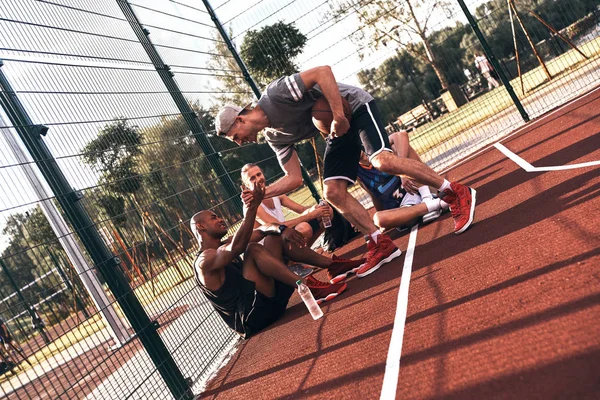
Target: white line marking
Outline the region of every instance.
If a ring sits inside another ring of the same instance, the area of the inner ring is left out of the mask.
[[[591,166],[600,165],[600,161],[594,161],[583,163],[560,166],[535,167],[511,151],[500,143],[495,143],[494,146],[505,155],[514,162],[527,172],[540,172],[553,171],[566,170],[589,167]]]
[[[495,143],[494,146],[506,156],[527,172],[532,172],[534,171],[534,167],[530,164],[512,152],[503,145],[500,143]]]
[[[498,143],[505,141],[516,135],[520,134],[524,130],[531,127],[533,125],[537,124],[556,113],[585,97],[592,94],[600,89],[600,86],[588,92],[584,93],[564,104],[535,119],[528,122],[514,131],[501,138],[499,138]],[[494,143],[488,145],[464,159],[447,167],[438,174],[443,175],[453,169],[458,167],[475,158],[489,149],[497,143]],[[535,126],[532,128],[535,129]]]
[[[386,364],[385,371],[380,400],[395,399],[399,375],[400,361],[404,331],[407,312],[409,284],[418,229],[418,224],[413,226],[410,234],[408,246],[406,251],[399,292],[398,293],[396,312]]]

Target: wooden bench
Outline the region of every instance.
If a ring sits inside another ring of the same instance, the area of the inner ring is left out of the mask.
[[[397,118],[398,123],[405,129],[415,128],[433,119],[428,109],[422,104],[421,104],[416,107],[402,115]]]

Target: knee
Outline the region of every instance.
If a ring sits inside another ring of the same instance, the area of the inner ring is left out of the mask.
[[[259,243],[253,242],[248,244],[246,250],[244,254],[245,259],[248,258],[255,258],[257,254],[265,250],[263,245]]]
[[[326,200],[330,203],[335,205],[343,203],[344,199],[347,194],[347,186],[345,182],[337,183],[331,183],[327,182],[325,186],[324,195]]]
[[[376,212],[373,217],[373,221],[375,225],[379,228],[387,229],[386,223],[386,219],[382,213],[380,212]]]
[[[294,229],[301,233],[305,239],[306,240],[310,239],[312,237],[313,233],[312,227],[308,223],[304,222],[300,223],[301,224],[296,225]]]
[[[371,160],[372,165],[377,169],[381,171],[385,172],[385,166],[390,158],[390,157],[394,157],[398,158],[392,152],[386,151],[382,151],[374,157]]]

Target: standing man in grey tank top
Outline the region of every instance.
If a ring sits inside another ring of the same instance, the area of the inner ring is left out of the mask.
[[[375,101],[371,95],[362,89],[337,82],[329,66],[321,66],[288,76],[282,77],[270,83],[254,108],[226,105],[218,113],[215,123],[217,134],[228,138],[239,145],[257,141],[257,134],[262,131],[267,142],[275,152],[285,175],[267,188],[265,197],[271,197],[287,193],[302,185],[301,164],[294,145],[302,140],[314,137],[318,132],[312,122],[311,109],[317,99],[324,95],[332,109],[333,117],[324,157],[324,197],[368,238],[367,262],[355,273],[360,277],[368,275],[402,254],[390,238],[380,232],[364,207],[347,190],[356,180],[361,148],[365,151],[374,167],[389,174],[409,176],[419,182],[438,188],[441,197],[449,204],[455,223],[455,233],[461,234],[473,223],[476,198],[475,190],[455,182],[450,183],[422,162],[396,156],[392,151]],[[352,114],[350,121],[344,115],[341,96],[345,98],[351,106]]]

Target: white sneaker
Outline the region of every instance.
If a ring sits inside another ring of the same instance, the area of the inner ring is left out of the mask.
[[[430,212],[426,214],[422,217],[422,222],[424,223],[428,223],[435,220],[440,217],[440,216],[442,213],[442,209],[438,209],[440,210],[435,210]]]

